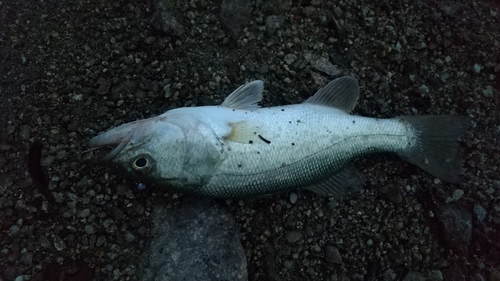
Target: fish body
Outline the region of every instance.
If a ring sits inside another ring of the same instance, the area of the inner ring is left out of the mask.
[[[467,118],[460,116],[423,116],[380,119],[349,115],[356,103],[359,95],[358,81],[351,77],[342,77],[331,82],[302,104],[260,108],[255,104],[262,99],[263,85],[262,81],[255,81],[240,87],[219,106],[205,106],[173,109],[159,116],[122,125],[90,140],[90,147],[112,146],[116,148],[106,157],[134,178],[185,193],[220,198],[249,197],[279,192],[304,187],[320,194],[342,196],[357,191],[363,184],[362,176],[348,164],[354,159],[369,154],[380,152],[393,152],[445,180],[456,181],[460,170],[460,163],[456,151],[458,146],[457,137],[465,130]]]

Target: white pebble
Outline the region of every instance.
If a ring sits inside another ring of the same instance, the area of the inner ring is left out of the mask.
[[[290,202],[293,204],[295,204],[298,198],[297,194],[295,193],[291,193],[290,196]]]

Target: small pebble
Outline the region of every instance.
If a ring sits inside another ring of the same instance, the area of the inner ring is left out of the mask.
[[[474,206],[473,211],[476,216],[477,220],[480,221],[484,220],[485,216],[486,218],[487,213],[486,210],[480,205],[478,204]]]
[[[84,229],[86,233],[90,235],[90,234],[94,234],[95,232],[94,227],[91,225],[86,225]]]
[[[288,242],[290,243],[294,243],[301,239],[302,235],[301,232],[297,231],[291,231],[287,233],[286,233],[285,237]]]
[[[453,201],[457,201],[463,196],[464,192],[464,191],[460,189],[456,189],[453,193],[452,198]]]
[[[81,218],[85,218],[89,216],[90,214],[90,209],[87,208],[85,209],[80,212],[80,216]]]
[[[296,193],[291,193],[290,196],[290,201],[293,205],[294,204],[297,202],[298,197]]]
[[[475,65],[474,63],[474,71],[477,75],[478,74],[480,73],[482,68],[481,67],[481,66],[476,63]]]
[[[419,88],[420,92],[425,93],[423,94],[428,93],[430,92],[430,91],[428,87],[426,85],[422,84]]]
[[[57,251],[63,251],[61,250],[65,249],[65,243],[60,237],[56,237],[54,240],[54,247],[55,247]]]

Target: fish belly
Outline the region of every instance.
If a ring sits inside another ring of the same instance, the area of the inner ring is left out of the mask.
[[[247,141],[234,142],[226,139],[223,155],[224,160],[208,183],[196,191],[201,195],[224,198],[255,196],[274,193],[319,183],[342,169],[353,159],[365,155],[378,152],[402,152],[412,140],[412,134],[404,123],[397,119],[377,119],[349,115],[339,110],[317,105],[301,104],[253,110],[246,112],[233,120],[237,124],[244,122],[245,125],[255,129],[255,136]]]

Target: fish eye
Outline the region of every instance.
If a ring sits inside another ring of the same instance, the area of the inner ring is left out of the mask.
[[[136,158],[135,163],[136,167],[141,168],[145,167],[147,164],[148,163],[146,158],[142,157],[141,157],[137,159]]]
[[[137,157],[133,159],[131,165],[133,169],[137,172],[142,173],[146,173],[150,171],[153,167],[155,163],[154,159],[149,155],[147,154],[142,154],[137,156]]]

